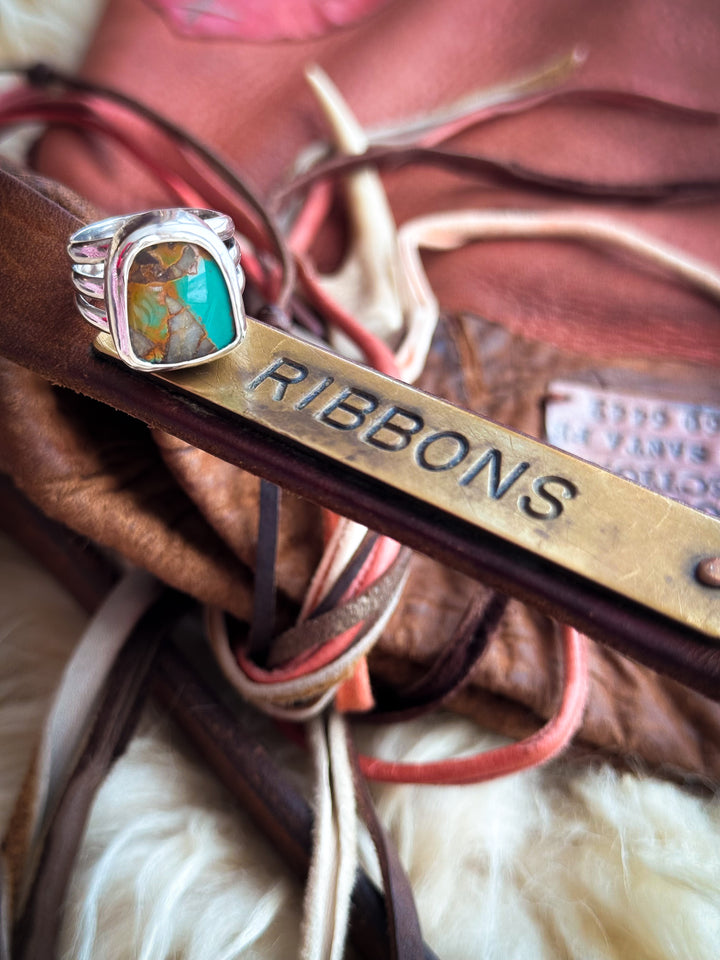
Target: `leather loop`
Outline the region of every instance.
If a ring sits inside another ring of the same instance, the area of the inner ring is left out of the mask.
[[[427,784],[453,784],[458,785],[483,782],[540,765],[555,757],[568,745],[580,726],[587,703],[588,687],[587,640],[571,628],[563,629],[564,672],[561,701],[555,714],[540,730],[528,737],[515,743],[472,756],[417,763],[398,762],[363,756],[359,758],[360,769],[368,778],[384,782]]]
[[[470,603],[453,635],[443,647],[427,673],[413,683],[404,688],[383,689],[379,684],[375,691],[376,706],[370,718],[384,722],[390,722],[409,719],[439,706],[466,681],[471,670],[482,656],[507,607],[507,597],[494,593],[488,601],[475,597]]]

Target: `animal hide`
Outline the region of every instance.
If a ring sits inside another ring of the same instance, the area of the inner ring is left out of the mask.
[[[600,766],[584,769],[558,760],[548,767],[478,786],[454,787],[376,786],[373,791],[380,815],[394,838],[416,894],[425,939],[443,960],[486,960],[503,955],[554,960],[559,957],[653,960],[710,960],[716,956],[719,916],[720,858],[712,854],[720,842],[720,803],[668,783]],[[241,960],[285,960],[295,954],[299,928],[301,891],[282,861],[156,705],[150,703],[126,754],[119,760],[97,796],[68,895],[59,956],[64,960]],[[85,621],[81,611],[34,562],[4,538],[0,540],[0,821],[5,825],[53,689]],[[461,718],[443,714],[386,729],[357,730],[362,748],[371,753],[417,761],[493,747],[504,741]],[[240,719],[306,789],[309,778],[307,757],[248,707]],[[366,868],[377,873],[368,851]]]

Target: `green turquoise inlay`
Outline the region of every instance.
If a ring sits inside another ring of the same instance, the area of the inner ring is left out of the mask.
[[[130,270],[127,289],[129,330],[133,350],[138,358],[154,363],[177,363],[209,356],[228,346],[234,339],[236,331],[227,285],[219,266],[208,252],[193,244],[179,242],[158,243],[143,250],[135,257]]]

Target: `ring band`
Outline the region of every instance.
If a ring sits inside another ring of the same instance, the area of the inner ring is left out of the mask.
[[[78,310],[87,321],[110,333],[120,358],[133,369],[154,371],[176,369],[208,362],[234,349],[243,338],[247,327],[242,295],[244,281],[232,218],[214,211],[179,208],[158,210],[102,220],[79,229],[71,236],[68,247]]]
[[[157,216],[158,220],[173,220],[179,212],[193,215],[199,219],[223,240],[231,239],[234,232],[233,220],[227,215],[209,210],[180,208],[178,209],[155,210],[131,215],[110,217],[87,225],[81,228],[71,236],[68,246],[68,252],[74,263],[98,263],[105,260],[112,239],[119,230],[137,218],[152,215]]]

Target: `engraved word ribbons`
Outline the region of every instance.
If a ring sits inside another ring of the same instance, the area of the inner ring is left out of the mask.
[[[716,640],[720,639],[720,591],[696,577],[697,566],[710,557],[720,557],[720,522],[544,444],[251,319],[242,347],[212,365],[158,375],[203,401],[218,405],[236,415],[239,431],[245,422],[260,426],[326,459],[330,470],[333,462],[415,499],[418,511],[428,508],[489,533],[544,560],[594,582],[611,591]],[[115,353],[109,337],[101,335],[96,343],[105,353]]]

